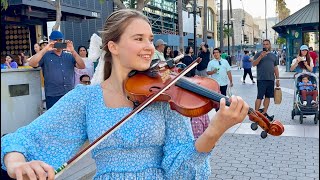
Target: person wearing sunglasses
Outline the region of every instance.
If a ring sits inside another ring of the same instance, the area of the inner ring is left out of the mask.
[[[209,63],[207,69],[207,74],[212,78],[217,81],[220,86],[221,95],[222,94],[226,96],[226,95],[228,84],[229,84],[231,88],[233,85],[232,79],[231,68],[227,60],[221,58],[221,51],[219,48],[215,48],[213,51],[213,57],[214,57]]]
[[[91,84],[90,77],[89,75],[85,74],[83,75],[81,75],[80,78],[80,84],[86,85],[90,85]]]

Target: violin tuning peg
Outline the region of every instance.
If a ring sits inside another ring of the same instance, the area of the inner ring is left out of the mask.
[[[261,134],[261,138],[265,139],[267,136],[268,135],[266,131],[262,131]]]
[[[258,124],[256,123],[252,123],[251,125],[251,129],[254,131],[258,129]]]

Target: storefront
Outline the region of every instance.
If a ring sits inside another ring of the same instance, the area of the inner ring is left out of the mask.
[[[1,44],[1,56],[5,56],[9,54],[16,55],[21,52],[25,52],[29,56],[34,55],[33,46],[34,44],[42,39],[48,38],[44,36],[47,35],[47,22],[51,21],[55,21],[56,15],[56,11],[54,7],[45,0],[35,0],[31,1],[17,0],[10,0],[9,3],[9,7],[1,12],[1,35],[2,39]],[[92,11],[87,9],[81,8],[80,10],[80,5],[78,2],[78,6],[71,4],[63,3],[61,7],[62,13],[61,21],[67,21],[91,19],[100,18],[101,12],[97,11]]]
[[[303,44],[313,47],[314,50],[319,51],[319,0],[310,0],[310,4],[309,4],[298,11],[272,27],[276,32],[278,32],[280,37],[284,37],[286,40],[286,71],[290,71],[290,66],[293,59],[298,55],[300,46]]]

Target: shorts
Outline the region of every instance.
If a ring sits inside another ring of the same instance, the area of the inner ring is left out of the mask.
[[[257,83],[258,90],[257,99],[263,99],[265,95],[265,98],[273,98],[274,96],[274,84],[275,82],[271,80],[258,80]]]

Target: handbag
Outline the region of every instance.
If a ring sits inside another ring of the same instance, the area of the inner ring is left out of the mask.
[[[276,87],[274,90],[274,103],[277,104],[281,104],[282,98],[282,91],[280,87]]]

